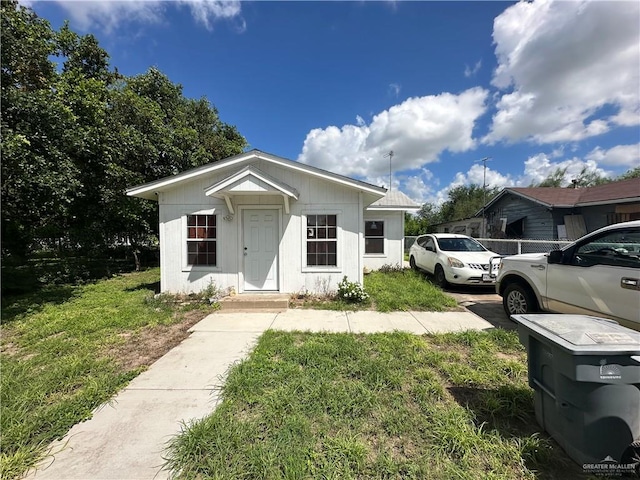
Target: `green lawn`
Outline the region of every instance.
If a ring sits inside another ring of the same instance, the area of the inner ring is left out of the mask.
[[[38,459],[44,448],[53,440],[64,435],[70,427],[88,417],[93,409],[106,401],[138,374],[143,366],[132,368],[124,364],[123,346],[145,334],[152,335],[163,327],[182,321],[187,312],[153,300],[154,287],[159,278],[159,269],[154,269],[81,286],[53,286],[32,294],[2,300],[2,374],[0,378],[0,426],[2,433],[0,444],[0,478],[17,478]]]
[[[233,369],[223,391],[225,399],[212,416],[192,426],[172,443],[170,465],[185,478],[534,478],[533,469],[553,479],[553,472],[576,473],[562,463],[564,455],[536,433],[530,388],[526,385],[525,355],[514,334],[497,330],[487,333],[418,337],[400,333],[368,336],[267,332],[250,358]],[[147,362],[138,360],[149,338],[163,338],[165,348],[181,338],[175,331],[213,310],[209,307],[177,306],[152,296],[160,275],[157,268],[79,286],[55,285],[26,296],[2,298],[0,402],[0,478],[20,478],[41,456],[51,441],[64,435],[71,426],[89,417],[93,409],[108,400],[164,351],[150,352]],[[456,304],[416,271],[373,272],[364,278],[372,302],[365,307],[381,310],[443,310]],[[333,302],[333,308],[355,308],[352,304]]]
[[[420,337],[402,333],[367,335],[266,332],[249,358],[233,368],[222,390],[223,401],[210,416],[188,426],[169,446],[168,464],[176,478],[193,479],[354,479],[414,478],[419,479],[491,479],[574,478],[581,472],[554,443],[536,433],[532,392],[526,382],[526,355],[514,332],[497,330]]]
[[[458,306],[456,300],[444,293],[440,288],[429,281],[422,272],[406,269],[401,271],[381,272],[372,272],[364,277],[364,283],[365,289],[370,296],[377,310],[382,312],[395,311],[441,311]]]
[[[359,310],[373,308],[379,312],[398,311],[441,311],[453,308],[457,306],[456,300],[446,294],[437,286],[430,282],[424,273],[406,269],[402,270],[394,269],[387,272],[375,271],[364,276],[364,288],[370,296],[370,300],[362,303],[351,303],[333,298],[318,298],[311,296],[300,303],[306,308],[341,310]]]

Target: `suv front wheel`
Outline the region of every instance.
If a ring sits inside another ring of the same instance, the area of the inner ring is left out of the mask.
[[[515,314],[522,314],[536,312],[537,310],[537,303],[533,292],[528,288],[516,283],[514,283],[507,286],[503,294],[503,306],[506,313],[509,317]]]

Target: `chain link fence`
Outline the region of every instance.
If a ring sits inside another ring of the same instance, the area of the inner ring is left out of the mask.
[[[563,246],[572,243],[569,241],[553,240],[543,239],[539,240],[533,239],[495,239],[475,238],[486,248],[496,253],[503,255],[510,255],[524,253],[543,253],[562,248]],[[417,237],[415,236],[406,236],[404,239],[404,245],[405,253],[407,253]]]

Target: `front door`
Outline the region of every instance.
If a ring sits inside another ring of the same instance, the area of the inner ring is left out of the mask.
[[[278,251],[279,243],[278,210],[268,210],[259,209],[255,210],[243,210],[243,235],[244,243],[243,248],[244,291],[278,291]]]

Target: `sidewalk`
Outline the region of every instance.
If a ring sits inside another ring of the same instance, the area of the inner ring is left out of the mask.
[[[91,419],[74,426],[62,440],[54,443],[49,456],[25,478],[40,480],[163,480],[168,478],[168,472],[161,469],[164,462],[162,456],[167,442],[181,431],[182,424],[208,415],[218,404],[218,389],[231,365],[245,357],[254,346],[261,333],[268,329],[362,333],[387,332],[397,330],[418,334],[467,330],[481,330],[494,328],[492,324],[469,312],[394,312],[385,314],[371,311],[347,312],[291,309],[280,313],[217,313],[210,315],[194,326],[189,337],[157,361],[146,371],[137,377],[108,404],[97,409]]]

